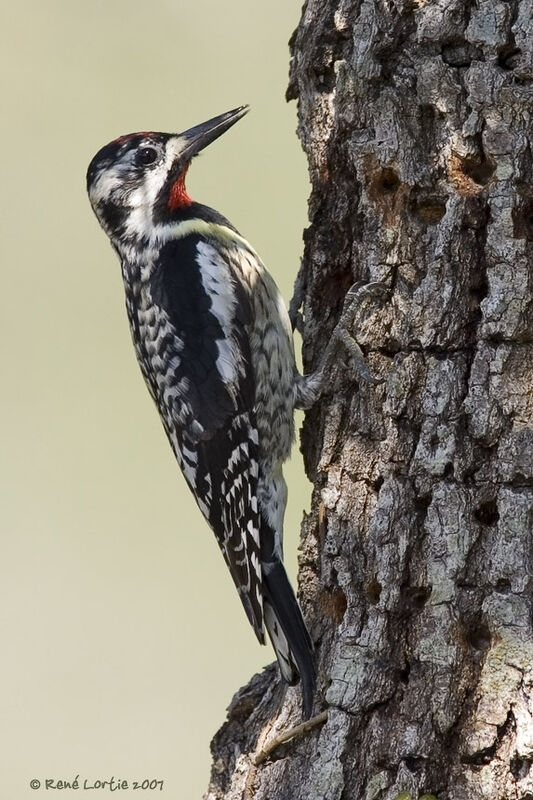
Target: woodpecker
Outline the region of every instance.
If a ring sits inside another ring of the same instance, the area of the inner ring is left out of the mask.
[[[322,391],[331,347],[318,372],[302,377],[296,367],[289,316],[275,282],[250,244],[223,215],[190,199],[184,181],[192,158],[248,113],[245,105],[178,134],[143,132],[122,136],[103,147],[93,158],[87,171],[87,188],[93,211],[119,257],[125,288],[127,314],[138,362],[181,470],[219,544],[249,620],[261,645],[265,643],[265,629],[272,643],[283,679],[292,686],[302,679],[303,717],[311,716],[316,679],[311,640],[283,564],[283,520],[288,493],[281,469],[289,454],[294,436],[293,408],[308,408]],[[350,338],[352,355],[361,362],[359,347]]]

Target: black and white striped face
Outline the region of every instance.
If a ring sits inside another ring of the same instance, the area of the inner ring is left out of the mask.
[[[149,132],[135,133],[120,137],[103,147],[93,158],[87,171],[87,188],[91,204],[100,223],[107,234],[116,244],[125,239],[149,236],[156,216],[163,217],[163,212],[171,212],[191,203],[185,189],[184,178],[191,159],[228,129],[247,112],[248,107],[244,106],[212,119],[180,134],[172,134]]]
[[[102,148],[92,160],[87,173],[87,186],[90,202],[101,225],[111,239],[119,239],[125,236],[143,233],[151,224],[153,210],[167,185],[174,175],[178,176],[185,167],[180,156],[186,148],[186,142],[182,137],[161,133],[136,133],[121,137]]]

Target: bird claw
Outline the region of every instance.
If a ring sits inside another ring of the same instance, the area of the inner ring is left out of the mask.
[[[390,293],[385,284],[376,282],[370,283],[359,282],[353,285],[348,291],[345,298],[342,312],[317,369],[311,374],[298,377],[296,384],[296,397],[295,404],[297,408],[306,409],[310,408],[327,389],[331,387],[331,369],[336,359],[339,343],[344,347],[350,358],[355,376],[373,385],[382,384],[384,380],[373,375],[367,366],[363,352],[355,339],[349,331],[353,329],[356,316],[363,302],[367,299]]]
[[[357,300],[359,306],[366,297],[378,297],[381,295],[389,296],[390,292],[389,287],[384,283],[375,281],[371,282],[360,281],[353,284],[347,292],[345,298],[345,306],[348,299],[352,302]]]
[[[385,379],[374,376],[367,366],[363,352],[355,339],[349,332],[352,327],[358,312],[366,299],[389,296],[389,289],[385,284],[378,282],[367,283],[362,281],[352,285],[346,294],[342,312],[333,334],[336,340],[342,343],[349,355],[356,375],[371,384],[376,385],[383,383]]]

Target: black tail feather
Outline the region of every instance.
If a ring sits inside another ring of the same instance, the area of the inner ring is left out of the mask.
[[[295,595],[282,562],[278,560],[262,563],[264,586],[266,590],[265,600],[270,604],[289,645],[292,657],[297,667],[302,683],[303,716],[306,720],[312,715],[313,700],[316,683],[316,675],[312,655],[313,647]]]

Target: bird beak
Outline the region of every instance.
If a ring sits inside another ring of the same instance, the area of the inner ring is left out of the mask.
[[[249,106],[245,105],[218,116],[187,130],[179,135],[179,139],[184,143],[180,153],[180,157],[188,161],[225,132],[249,111]]]

